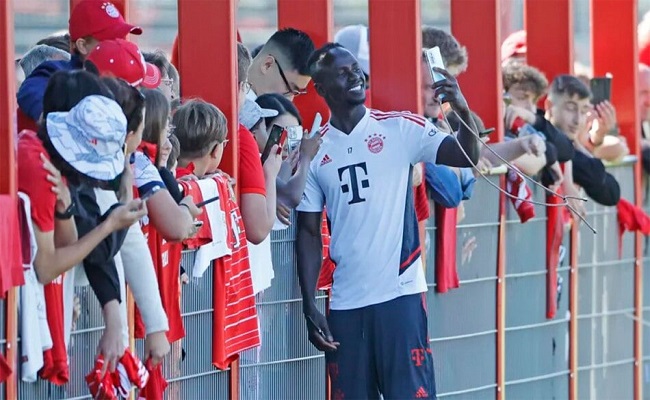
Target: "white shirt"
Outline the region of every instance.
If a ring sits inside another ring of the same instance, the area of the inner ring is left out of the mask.
[[[406,295],[425,292],[427,288],[420,256],[420,245],[411,184],[412,165],[425,161],[435,163],[439,147],[447,135],[424,118],[407,112],[383,112],[367,109],[365,115],[348,136],[328,123],[321,131],[323,142],[310,167],[303,199],[297,210],[304,212],[321,212],[326,203],[331,227],[330,256],[337,266],[333,278],[331,308],[338,310],[354,309],[384,302]]]

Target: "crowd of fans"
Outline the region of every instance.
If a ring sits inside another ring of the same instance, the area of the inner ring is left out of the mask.
[[[97,362],[86,378],[92,395],[118,396],[137,386],[150,399],[160,398],[165,385],[159,365],[185,334],[179,307],[182,284],[214,267],[213,365],[225,369],[240,352],[260,345],[260,331],[273,329],[255,302],[273,283],[270,232],[291,226],[291,213],[302,201],[311,164],[328,162],[316,158],[322,137],[308,135],[293,99],[305,93],[311,78],[309,59],[316,48],[306,33],[290,28],[278,31],[252,53],[241,43],[237,43],[239,131],[228,132],[225,115],[214,105],[199,99],[183,99],[176,64],[161,51],[143,52],[126,36],[143,34],[142,29],[126,22],[111,3],[101,0],[81,0],[71,14],[68,32],[44,38],[17,61],[18,141],[18,186],[27,222],[23,232],[32,248],[23,257],[26,284],[21,288],[22,379],[30,383],[42,378],[60,386],[69,381],[68,345],[77,315],[74,285],[90,284],[102,308],[105,327],[99,342]],[[606,171],[604,161],[619,161],[630,152],[623,137],[617,131],[615,106],[606,99],[593,105],[588,76],[562,75],[550,79],[526,61],[526,32],[516,32],[502,46],[505,142],[493,143],[479,115],[472,114],[473,124],[485,143],[476,168],[456,168],[426,162],[413,166],[412,183],[420,243],[430,245],[424,228],[433,210],[438,231],[450,233],[463,217],[463,201],[470,199],[477,176],[509,161],[506,187],[522,224],[535,216],[530,186],[522,172],[552,191],[566,194],[574,212],[585,215],[583,195],[604,206],[634,207],[621,197],[618,181]],[[422,59],[422,116],[442,131],[453,133],[466,124],[452,108],[439,102],[425,55]],[[422,27],[423,49],[439,46],[447,71],[455,78],[467,69],[468,53],[449,32],[429,26]],[[367,27],[356,25],[343,28],[334,38],[354,56],[365,76],[366,92],[371,90]],[[437,291],[443,292],[458,287],[455,253],[438,244],[435,260],[422,260],[436,268]],[[264,163],[260,158],[273,127],[298,127],[304,136],[295,149],[273,147]],[[129,351],[125,284],[130,286],[137,308],[134,336],[145,340],[144,364]],[[328,222],[322,216],[323,262],[317,288],[330,289],[336,265],[328,256]],[[650,126],[650,66],[640,65],[640,112],[645,126]],[[238,137],[237,181],[218,169],[225,148],[234,134]],[[198,250],[191,272],[179,266],[183,249]],[[650,173],[650,148],[644,135],[643,165]],[[568,211],[557,214],[557,226],[566,226],[572,219]],[[550,253],[560,254],[560,240]]]

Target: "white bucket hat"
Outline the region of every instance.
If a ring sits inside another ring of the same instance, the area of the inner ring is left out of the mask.
[[[68,112],[52,112],[48,114],[46,123],[48,135],[52,144],[61,157],[76,170],[91,178],[104,181],[110,181],[116,178],[124,169],[124,147],[127,130],[127,121],[122,109],[116,102],[104,96],[94,95],[84,98]]]
[[[259,106],[256,102],[249,99],[246,99],[239,113],[239,120],[241,124],[245,126],[249,130],[253,128],[258,121],[262,118],[274,117],[278,115],[278,111],[271,109],[265,109]]]

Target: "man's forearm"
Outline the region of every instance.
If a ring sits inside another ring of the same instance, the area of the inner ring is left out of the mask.
[[[305,231],[298,230],[296,246],[297,252],[297,269],[303,302],[303,313],[309,314],[316,309],[315,298],[316,288],[321,267],[322,259],[322,241],[320,236],[315,236]]]
[[[457,136],[457,140],[475,165],[477,163],[480,155],[480,147],[479,142],[475,135],[478,130],[471,113],[468,109],[467,111],[458,111],[459,116],[465,123],[460,124]]]

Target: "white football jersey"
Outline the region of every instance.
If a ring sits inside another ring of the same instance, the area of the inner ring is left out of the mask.
[[[349,135],[328,124],[321,129],[323,142],[318,153],[311,164],[302,201],[297,210],[304,212],[321,212],[325,204],[331,227],[330,256],[336,264],[333,280],[331,308],[337,310],[354,309],[384,302],[406,295],[425,292],[427,288],[420,256],[420,247],[411,180],[412,165],[425,161],[435,163],[439,147],[447,135],[424,118],[408,112],[384,112],[367,109],[365,115]]]

